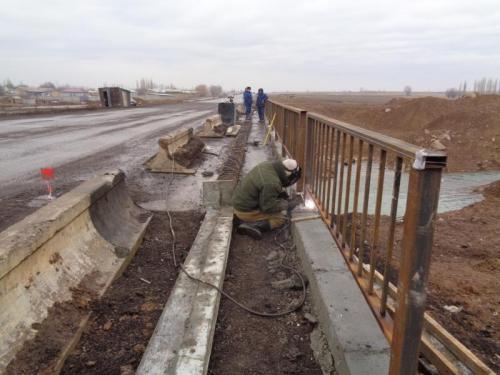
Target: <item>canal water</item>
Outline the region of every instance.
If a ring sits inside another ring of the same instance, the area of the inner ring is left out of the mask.
[[[483,172],[461,173],[444,173],[442,178],[438,211],[440,213],[462,209],[464,207],[480,201],[484,199],[483,195],[475,190],[479,187],[493,182],[500,179],[500,171],[487,171]],[[382,204],[382,215],[390,215],[394,175],[394,171],[386,169],[384,178],[384,182]],[[402,173],[397,215],[399,219],[403,217],[406,206],[409,175],[406,171]],[[374,163],[372,167],[372,172],[370,182],[370,196],[368,202],[368,213],[372,215],[375,211],[376,192],[377,188],[379,167]],[[361,178],[358,208],[358,212],[362,212],[366,170],[366,163],[363,163],[361,170]],[[352,211],[352,207],[354,196],[355,170],[355,164],[353,164],[352,169],[351,189],[349,203],[349,211]],[[344,184],[343,191],[345,195],[346,187],[347,168],[344,171]],[[342,212],[346,202],[342,201]]]

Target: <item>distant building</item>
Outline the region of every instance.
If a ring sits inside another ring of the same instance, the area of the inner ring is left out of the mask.
[[[27,99],[42,99],[50,96],[53,90],[49,88],[26,88],[24,91],[24,95],[25,95]]]
[[[78,103],[87,102],[89,99],[88,94],[88,90],[81,88],[64,88],[60,90],[59,91],[59,99],[64,102]]]
[[[103,87],[99,89],[99,95],[102,107],[131,107],[131,91],[118,87]]]

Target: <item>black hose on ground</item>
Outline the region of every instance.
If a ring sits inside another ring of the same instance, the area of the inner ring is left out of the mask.
[[[302,285],[302,295],[300,301],[296,305],[291,307],[285,311],[272,313],[260,312],[246,306],[231,296],[218,286],[192,275],[184,268],[183,264],[177,262],[176,251],[175,247],[176,241],[176,235],[173,226],[173,220],[168,207],[166,210],[169,221],[169,227],[172,237],[172,246],[171,251],[175,268],[179,267],[184,274],[190,279],[213,288],[237,306],[251,314],[262,317],[280,317],[296,311],[304,305],[306,297],[306,284],[304,279],[300,272],[293,267],[284,264],[287,253],[293,249],[295,245],[289,245],[289,237],[284,241],[278,241],[279,235],[290,228],[290,218],[288,215],[285,224],[275,233],[274,242],[285,251],[285,256],[282,258],[279,266],[289,270],[299,277]],[[172,167],[171,178],[167,186],[166,193],[166,202],[168,197],[168,191],[175,177],[175,175]],[[241,170],[243,162],[233,159]]]

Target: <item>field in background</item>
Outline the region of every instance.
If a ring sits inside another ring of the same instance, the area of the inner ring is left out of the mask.
[[[476,97],[466,97],[454,100],[449,100],[435,93],[429,93],[436,96],[421,93],[413,94],[409,97],[393,94],[353,94],[303,93],[291,94],[272,94],[272,98],[289,105],[315,112],[389,135],[426,148],[445,147],[449,156],[448,171],[459,172],[467,172],[487,170],[500,170],[500,96],[492,95]]]

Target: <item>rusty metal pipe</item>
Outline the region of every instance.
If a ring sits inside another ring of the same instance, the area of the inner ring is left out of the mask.
[[[364,258],[364,249],[366,234],[366,226],[367,218],[368,206],[370,191],[371,174],[373,158],[373,152],[374,148],[373,145],[369,144],[368,151],[368,155],[366,172],[365,181],[365,186],[362,217],[361,226],[361,231],[359,253],[359,259],[358,268],[357,272],[358,276],[362,276],[362,269]]]
[[[380,157],[378,179],[376,201],[373,238],[370,255],[370,263],[369,286],[368,292],[373,294],[374,277],[375,267],[379,257],[379,238],[380,228],[381,208],[382,202],[386,160],[387,154],[385,150],[380,150]]]
[[[397,213],[399,195],[403,160],[401,157],[396,157],[396,163],[391,204],[390,221],[389,233],[387,241],[387,251],[383,275],[383,281],[380,312],[382,316],[385,316],[387,304],[389,281],[390,265],[392,258],[393,248],[394,244],[395,228]]]

